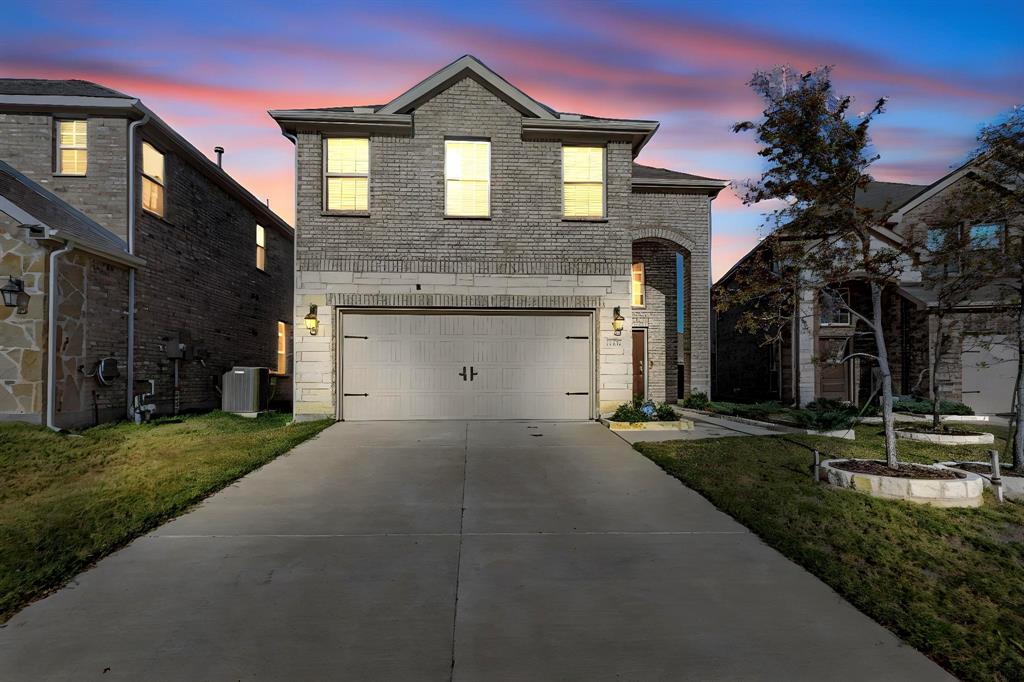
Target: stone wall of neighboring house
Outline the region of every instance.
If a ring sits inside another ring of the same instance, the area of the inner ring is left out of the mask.
[[[145,380],[154,380],[159,413],[215,408],[220,406],[219,384],[222,374],[234,366],[277,366],[277,322],[291,320],[293,246],[290,239],[270,225],[265,226],[267,265],[265,273],[256,267],[256,216],[243,204],[229,195],[156,138],[150,142],[165,154],[166,192],[164,218],[139,209],[136,231],[136,254],[147,262],[136,274],[136,393],[149,390]],[[172,359],[168,353],[179,342],[187,343],[192,358]],[[290,396],[290,377],[277,378],[276,400]],[[175,392],[174,374],[177,365],[179,391]]]
[[[44,399],[45,297],[46,249],[38,245],[29,230],[21,228],[5,214],[0,213],[0,286],[6,284],[8,275],[24,280],[25,291],[31,296],[27,314],[16,314],[16,309],[0,305],[0,420],[15,419],[39,423]]]
[[[710,241],[711,199],[705,194],[682,191],[662,191],[640,190],[630,193],[628,204],[632,239],[661,239],[678,245],[685,256],[684,301],[684,335],[689,352],[688,357],[681,358],[685,367],[682,395],[694,392],[711,393],[711,360]],[[671,312],[674,325],[675,310]]]
[[[335,415],[336,350],[332,307],[352,305],[595,309],[598,313],[596,381],[600,411],[607,411],[630,398],[631,344],[628,333],[616,338],[610,328],[613,308],[620,306],[629,330],[629,274],[632,234],[630,216],[631,149],[628,143],[607,144],[607,221],[563,221],[561,203],[561,142],[522,140],[522,115],[472,78],[464,78],[420,106],[415,113],[415,137],[372,136],[370,143],[370,195],[368,216],[337,216],[323,212],[322,175],[323,142],[319,134],[303,133],[298,136],[297,286],[294,311],[296,354],[295,412],[298,419]],[[492,163],[491,218],[487,220],[444,219],[444,139],[447,135],[490,138]],[[312,338],[301,327],[310,303],[318,304],[321,333]]]
[[[86,176],[62,176],[55,173],[55,116],[50,114],[0,113],[0,158],[33,180],[50,190],[123,239],[126,235],[127,217],[127,118],[89,116],[87,128],[88,162]]]

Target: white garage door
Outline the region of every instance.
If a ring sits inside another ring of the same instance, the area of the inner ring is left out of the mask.
[[[583,420],[591,417],[591,317],[586,314],[536,314],[390,313],[343,313],[342,318],[342,358],[339,384],[342,388],[342,420],[481,419],[550,419]]]
[[[963,342],[962,359],[962,382],[963,402],[974,409],[977,414],[997,414],[1010,412],[1013,390],[1016,377],[1017,354],[1011,339],[1001,335],[980,336],[966,335]]]

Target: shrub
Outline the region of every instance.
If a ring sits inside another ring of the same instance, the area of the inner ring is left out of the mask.
[[[651,421],[672,421],[678,418],[670,406],[666,403],[656,403],[652,401],[644,401],[642,397],[637,396],[629,403],[622,403],[611,416],[611,421],[631,422],[631,423]]]
[[[847,430],[856,424],[856,416],[848,410],[820,409],[806,409],[804,410],[794,410],[792,414],[796,422],[804,428],[819,431]]]
[[[908,412],[914,414],[932,414],[933,406],[932,400],[911,398],[901,398],[894,401],[894,411],[901,412]],[[947,415],[974,415],[973,409],[966,405],[957,401],[941,400],[939,408],[940,414]]]
[[[681,403],[683,407],[692,409],[707,410],[711,404],[706,393],[702,392],[694,392],[686,396]]]

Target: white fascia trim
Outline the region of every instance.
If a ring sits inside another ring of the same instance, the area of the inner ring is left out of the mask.
[[[5,197],[0,196],[0,211],[8,215],[15,221],[23,225],[38,225],[48,230],[48,226]]]
[[[427,78],[394,99],[379,110],[376,115],[403,113],[406,108],[435,90],[464,71],[471,71],[483,81],[528,112],[541,119],[555,119],[554,114],[471,56],[465,55]]]
[[[673,187],[684,188],[707,189],[720,191],[729,185],[729,181],[719,180],[674,179],[646,179],[642,178],[638,179],[634,178],[632,181],[632,187],[637,188],[647,187],[656,188],[671,188]]]

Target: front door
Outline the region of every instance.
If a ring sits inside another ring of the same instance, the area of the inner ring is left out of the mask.
[[[633,395],[646,398],[646,329],[634,329],[632,332]]]

